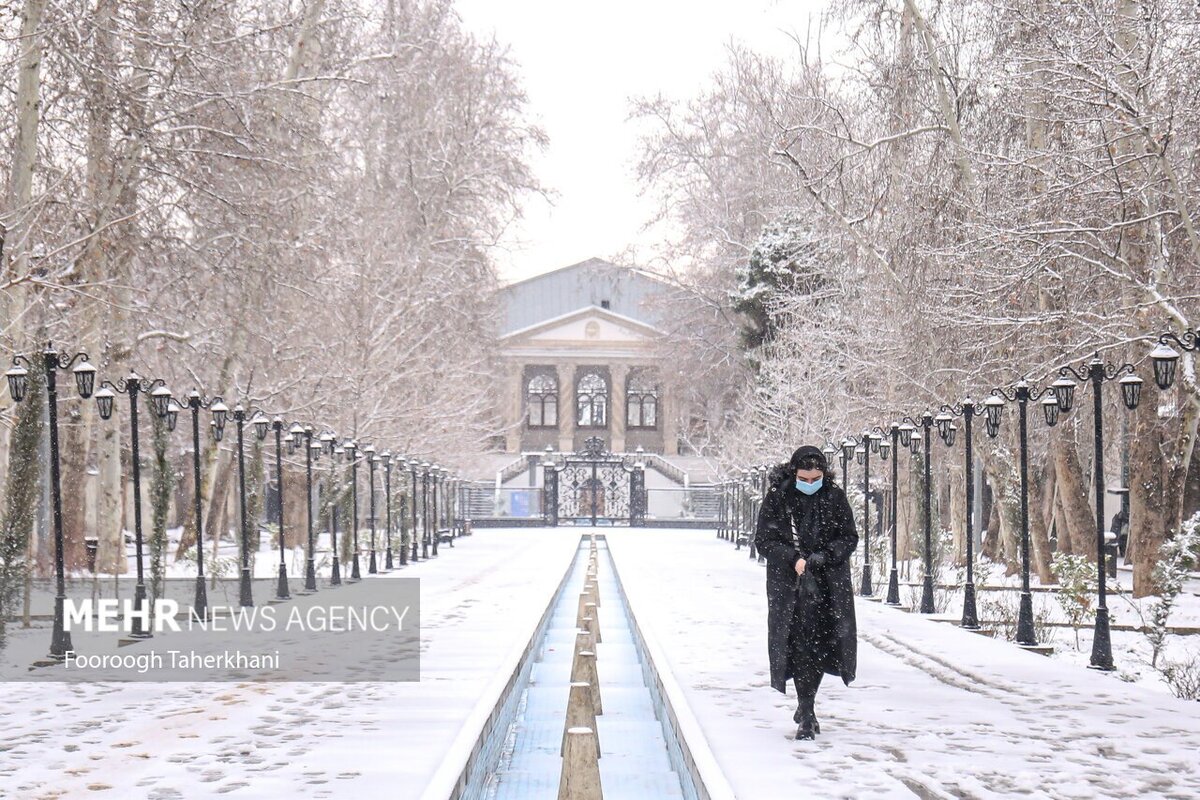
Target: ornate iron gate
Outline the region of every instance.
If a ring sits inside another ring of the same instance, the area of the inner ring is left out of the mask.
[[[644,478],[642,470],[622,457],[607,452],[602,438],[590,437],[581,452],[568,456],[559,464],[545,466],[545,516],[547,525],[641,524],[644,517]]]

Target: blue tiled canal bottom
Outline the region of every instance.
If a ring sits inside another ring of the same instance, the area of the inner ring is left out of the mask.
[[[598,539],[597,580],[600,596],[599,620],[603,641],[597,644],[597,669],[600,679],[603,714],[597,718],[601,781],[605,800],[640,800],[684,797],[679,777],[671,767],[660,721],[656,717],[651,695],[644,681],[638,652],[631,633],[628,612],[619,593],[605,541]],[[497,769],[488,777],[485,796],[497,800],[556,799],[561,768],[560,748],[567,705],[578,599],[584,584],[589,542],[586,536],[551,618],[502,750]]]

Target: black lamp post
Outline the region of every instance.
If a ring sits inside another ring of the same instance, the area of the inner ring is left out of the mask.
[[[432,554],[435,558],[438,554],[440,520],[439,515],[439,491],[442,469],[434,463],[429,471],[430,489],[430,531]]]
[[[306,483],[306,504],[307,508],[306,519],[307,544],[304,593],[311,593],[317,591],[315,563],[315,535],[313,505],[313,461],[319,459],[324,445],[319,441],[314,441],[312,426],[302,426],[295,422],[289,429],[289,437],[293,447],[303,446],[305,451]]]
[[[932,553],[932,527],[931,456],[930,449],[931,429],[935,421],[931,412],[925,411],[919,422],[906,416],[903,425],[899,426],[900,443],[905,446],[911,446],[915,455],[918,440],[923,445],[924,469],[924,571],[920,614],[935,614]],[[917,434],[916,427],[921,427],[923,433]]]
[[[196,536],[197,575],[192,614],[198,621],[207,619],[207,599],[204,570],[203,539],[202,484],[200,446],[200,410],[207,408],[212,414],[211,426],[215,440],[220,442],[229,410],[220,397],[205,400],[198,391],[194,390],[188,393],[188,406],[191,411],[192,427],[194,493],[194,513]]]
[[[400,483],[397,513],[401,538],[398,548],[399,565],[404,566],[408,564],[408,549],[404,541],[404,535],[407,528],[407,517],[406,494],[403,489],[403,483]],[[405,457],[395,456],[392,461],[397,473],[397,480],[402,481],[408,465],[408,461]]]
[[[880,443],[881,452],[885,447],[893,453],[892,463],[890,511],[891,564],[887,594],[885,604],[893,606],[900,606],[898,583],[897,513],[898,469],[898,463],[900,459],[900,445],[899,438],[901,426],[894,423],[889,428],[890,441],[885,440]],[[883,458],[887,458],[886,451]]]
[[[352,543],[353,552],[352,553],[351,580],[357,581],[361,580],[361,574],[359,552],[358,499],[357,469],[358,463],[358,446],[354,440],[346,440],[343,444],[344,453],[351,466]]]
[[[1128,410],[1135,410],[1139,405],[1143,380],[1134,374],[1135,367],[1128,363],[1116,366],[1102,362],[1097,352],[1084,371],[1067,365],[1060,370],[1060,378],[1051,385],[1061,413],[1069,413],[1073,406],[1076,383],[1067,375],[1072,375],[1079,381],[1091,381],[1093,398],[1094,482],[1097,537],[1098,604],[1096,614],[1090,667],[1109,672],[1114,669],[1106,594],[1104,497],[1105,485],[1103,454],[1102,388],[1105,381],[1119,380],[1123,402]]]
[[[134,603],[134,616],[131,636],[139,638],[150,638],[153,634],[142,626],[146,598],[146,591],[144,582],[143,543],[141,516],[140,455],[138,431],[138,396],[143,393],[149,393],[155,413],[165,418],[169,412],[171,394],[161,379],[143,379],[134,372],[125,378],[114,382],[104,381],[95,396],[100,417],[105,420],[111,419],[114,409],[114,400],[117,393],[128,394],[130,402],[130,421],[136,564],[137,574]]]
[[[1020,454],[1022,585],[1018,618],[1017,643],[1024,646],[1037,646],[1033,620],[1032,599],[1030,589],[1030,556],[1028,494],[1028,436],[1027,407],[1029,402],[1042,398],[1042,406],[1046,424],[1051,427],[1057,423],[1059,409],[1057,400],[1052,390],[1045,388],[1037,389],[1023,379],[1008,391],[997,387],[985,402],[988,435],[993,438],[997,435],[1005,400],[1017,402],[1019,411],[1019,444]]]
[[[384,467],[385,495],[385,507],[386,511],[385,528],[385,564],[384,569],[389,571],[394,569],[392,542],[393,525],[392,520],[392,496],[391,483],[392,457],[391,452],[385,451],[380,457]]]
[[[870,527],[870,456],[872,452],[880,454],[882,437],[877,427],[874,431],[863,432],[855,447],[856,460],[863,468],[863,565],[860,591],[860,595],[865,597],[873,595],[873,586],[869,547]],[[885,447],[882,457],[887,458]]]
[[[952,420],[956,415],[964,420],[966,507],[965,521],[967,574],[964,590],[964,601],[961,628],[978,631],[979,627],[973,566],[974,562],[973,542],[974,536],[974,477],[973,422],[975,417],[984,415],[986,411],[968,398],[959,403],[942,405],[941,411],[935,419],[943,442],[950,448],[955,443],[957,427]]]
[[[279,522],[279,554],[280,558],[277,588],[277,599],[282,600],[290,599],[290,594],[286,568],[284,506],[283,496],[284,492],[284,482],[282,470],[282,456],[284,423],[281,417],[275,416],[271,423],[271,427],[275,434],[275,460],[277,487],[276,497],[277,503],[276,509]],[[291,434],[289,429],[288,443],[290,449],[293,453],[299,443]]]
[[[377,519],[375,499],[375,472],[378,461],[376,449],[373,445],[367,445],[363,450],[364,458],[367,462],[369,475],[369,506],[371,531],[370,542],[370,552],[368,568],[368,574],[378,574],[376,542],[376,535]]]
[[[65,586],[65,566],[63,526],[61,502],[61,482],[57,406],[57,371],[70,369],[78,361],[73,370],[77,389],[83,400],[91,397],[95,383],[96,367],[89,362],[86,352],[72,354],[56,351],[48,341],[40,356],[46,379],[50,445],[50,477],[55,549],[56,588],[55,609],[50,655],[51,659],[62,660],[67,652],[74,650],[71,637],[64,624]],[[6,373],[10,394],[15,403],[22,402],[27,390],[28,368],[37,368],[36,358],[17,353],[13,358],[13,368]]]
[[[341,489],[338,472],[338,462],[345,457],[345,451],[343,447],[334,445],[331,437],[332,456],[330,469],[331,477],[330,481],[332,501],[330,508],[330,516],[332,563],[330,585],[339,586],[342,582],[339,553],[338,528],[338,508],[340,504],[339,494]]]
[[[422,558],[430,558],[429,550],[430,544],[429,529],[430,525],[429,514],[429,495],[430,463],[424,460],[420,465],[421,471],[421,516],[422,538]]]
[[[411,558],[414,563],[419,560],[418,551],[418,540],[420,537],[418,531],[418,474],[419,462],[413,458],[409,463],[411,478],[411,511],[412,533],[412,547]]]
[[[247,410],[239,402],[233,410],[233,418],[236,423],[237,437],[237,454],[239,489],[239,515],[241,535],[241,562],[239,602],[241,607],[252,607],[254,603],[253,598],[250,559],[250,523],[248,519],[246,495],[246,476],[244,452],[245,424],[249,418]],[[264,439],[269,428],[269,421],[261,411],[257,411],[251,421],[255,429],[255,434],[260,441]]]

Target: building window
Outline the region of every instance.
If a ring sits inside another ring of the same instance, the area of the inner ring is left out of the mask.
[[[545,374],[540,374],[532,377],[527,384],[527,401],[528,423],[530,428],[556,428],[558,424],[557,418],[558,385],[556,376]]]
[[[631,373],[626,385],[626,425],[628,429],[653,429],[657,428],[658,387],[652,382],[647,374],[639,371]]]
[[[581,428],[607,427],[608,384],[604,377],[594,372],[588,372],[582,376],[577,385],[576,396],[577,418],[577,426]]]

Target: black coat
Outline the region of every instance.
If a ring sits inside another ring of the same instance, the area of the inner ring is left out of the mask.
[[[789,657],[788,639],[796,600],[796,559],[805,557],[816,581],[823,611],[829,618],[818,620],[818,626],[831,637],[822,666],[825,673],[840,676],[847,686],[856,677],[857,639],[854,600],[849,561],[858,541],[854,517],[844,490],[827,482],[816,494],[816,525],[818,546],[807,554],[797,548],[793,532],[793,517],[799,492],[794,485],[794,471],[781,464],[772,471],[757,522],[755,540],[758,553],[766,558],[766,589],[768,604],[768,645],[772,688],[785,694],[787,682],[793,675]]]

